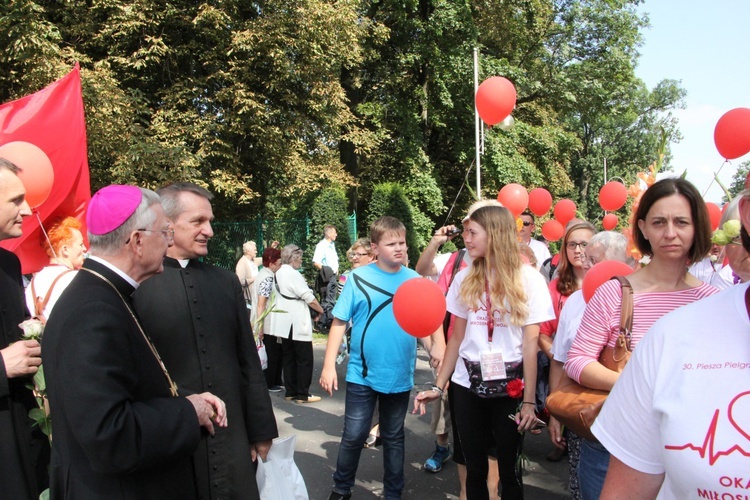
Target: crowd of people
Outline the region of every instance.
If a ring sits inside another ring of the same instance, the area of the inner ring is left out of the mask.
[[[133,186],[107,186],[94,194],[86,212],[87,249],[79,220],[58,218],[44,228],[41,244],[51,260],[24,288],[19,260],[12,252],[0,248],[0,294],[3,334],[0,350],[0,488],[9,498],[32,499],[49,486],[52,499],[123,498],[259,498],[254,462],[266,458],[278,433],[270,392],[302,406],[322,400],[314,391],[313,329],[320,318],[331,316],[318,384],[326,394],[345,389],[344,421],[329,499],[351,499],[363,448],[382,447],[384,498],[400,499],[405,485],[406,412],[433,413],[427,434],[435,435],[435,449],[423,464],[425,473],[439,473],[451,458],[458,464],[455,488],[461,499],[524,498],[520,457],[525,434],[547,427],[551,444],[548,460],[569,459],[571,498],[721,498],[741,494],[749,449],[744,402],[748,392],[742,383],[750,366],[750,287],[750,189],[743,192],[726,207],[721,225],[734,220],[742,229],[725,245],[714,243],[706,206],[698,191],[687,180],[671,178],[655,182],[643,195],[633,213],[632,243],[621,232],[597,231],[591,223],[576,218],[567,225],[554,266],[547,245],[534,238],[535,218],[529,212],[517,217],[495,200],[473,203],[460,225],[438,227],[413,270],[408,267],[405,225],[387,214],[371,223],[369,237],[355,241],[340,267],[336,228],[329,224],[310,259],[321,281],[311,288],[300,272],[305,256],[299,245],[271,243],[258,258],[258,244],[246,241],[234,273],[203,262],[213,231],[212,193],[191,182],[169,184],[156,192]],[[433,383],[413,394],[418,339],[403,330],[392,313],[393,296],[403,282],[420,276],[434,280],[446,296],[447,308],[444,324],[421,342],[435,375]],[[580,436],[546,411],[545,398],[567,382],[610,393],[589,434]],[[0,240],[21,237],[23,219],[30,214],[18,167],[0,157]],[[604,281],[589,298],[582,293],[587,272],[602,261],[623,261],[635,270],[625,281]],[[51,438],[29,424],[28,413],[38,405],[28,381],[43,365],[46,378],[46,409],[52,417]],[[629,360],[622,372],[611,370],[606,360],[620,340],[625,286],[633,295],[632,327],[625,333]],[[20,323],[31,315],[44,323],[44,341],[21,340]],[[461,235],[463,249],[440,255],[440,247]],[[336,365],[346,361],[345,384],[339,382]],[[264,345],[267,359],[262,367],[257,346]],[[629,245],[648,260],[640,263]]]

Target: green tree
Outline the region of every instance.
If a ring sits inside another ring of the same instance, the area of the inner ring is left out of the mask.
[[[750,173],[750,161],[745,161],[739,165],[737,170],[733,176],[732,181],[728,189],[729,196],[725,195],[723,198],[723,202],[728,202],[745,189],[745,185],[747,178]]]
[[[365,221],[368,227],[374,221],[382,216],[391,216],[400,220],[406,228],[406,241],[408,248],[409,263],[413,266],[416,262],[422,249],[417,246],[418,238],[414,220],[413,209],[402,186],[394,183],[383,183],[375,186],[370,201]]]
[[[336,227],[338,235],[335,244],[339,259],[339,273],[347,270],[350,266],[346,254],[352,243],[348,230],[348,215],[346,209],[347,201],[344,189],[325,189],[315,198],[310,215],[310,232],[307,243],[307,257],[312,263],[313,251],[316,244],[323,238],[325,225],[332,225]]]

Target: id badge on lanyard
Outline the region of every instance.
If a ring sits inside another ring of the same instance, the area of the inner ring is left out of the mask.
[[[501,351],[492,351],[492,341],[494,330],[494,314],[491,301],[488,283],[486,286],[487,306],[488,347],[488,349],[480,353],[480,365],[483,380],[501,380],[507,378],[504,360]]]

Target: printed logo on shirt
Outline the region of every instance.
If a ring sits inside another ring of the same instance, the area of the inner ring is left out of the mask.
[[[750,457],[750,391],[745,391],[735,396],[730,402],[725,412],[726,416],[722,416],[721,409],[716,409],[710,422],[704,434],[694,441],[682,444],[666,445],[664,449],[679,453],[698,454],[700,458],[706,460],[709,466],[714,467],[721,458],[732,456]],[[750,491],[750,477],[737,477],[733,475],[724,475],[718,478],[718,484],[708,485],[704,488],[697,487],[697,497],[702,498],[712,499],[735,498],[746,498],[742,496],[735,496],[738,490]]]

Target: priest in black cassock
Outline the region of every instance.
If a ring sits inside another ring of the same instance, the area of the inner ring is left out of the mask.
[[[49,450],[47,439],[38,428],[32,428],[32,422],[28,416],[29,410],[37,407],[31,390],[26,387],[41,363],[41,348],[36,340],[21,341],[22,330],[18,326],[28,315],[23,297],[20,261],[15,254],[0,248],[0,352],[0,497],[23,500],[38,498],[39,493],[46,487]],[[19,168],[4,158],[0,158],[0,240],[20,237],[22,220],[32,212],[24,198],[26,190],[17,175]]]
[[[278,433],[275,418],[251,329],[240,283],[234,273],[199,261],[207,252],[208,241],[213,235],[211,224],[213,214],[210,201],[213,195],[193,183],[177,183],[158,190],[167,217],[171,220],[174,231],[174,245],[168,249],[164,264],[164,273],[146,282],[133,296],[138,314],[179,387],[194,392],[211,391],[226,402],[229,425],[226,429],[219,429],[212,438],[203,440],[193,458],[200,499],[259,499],[253,463],[258,455],[264,458]]]

